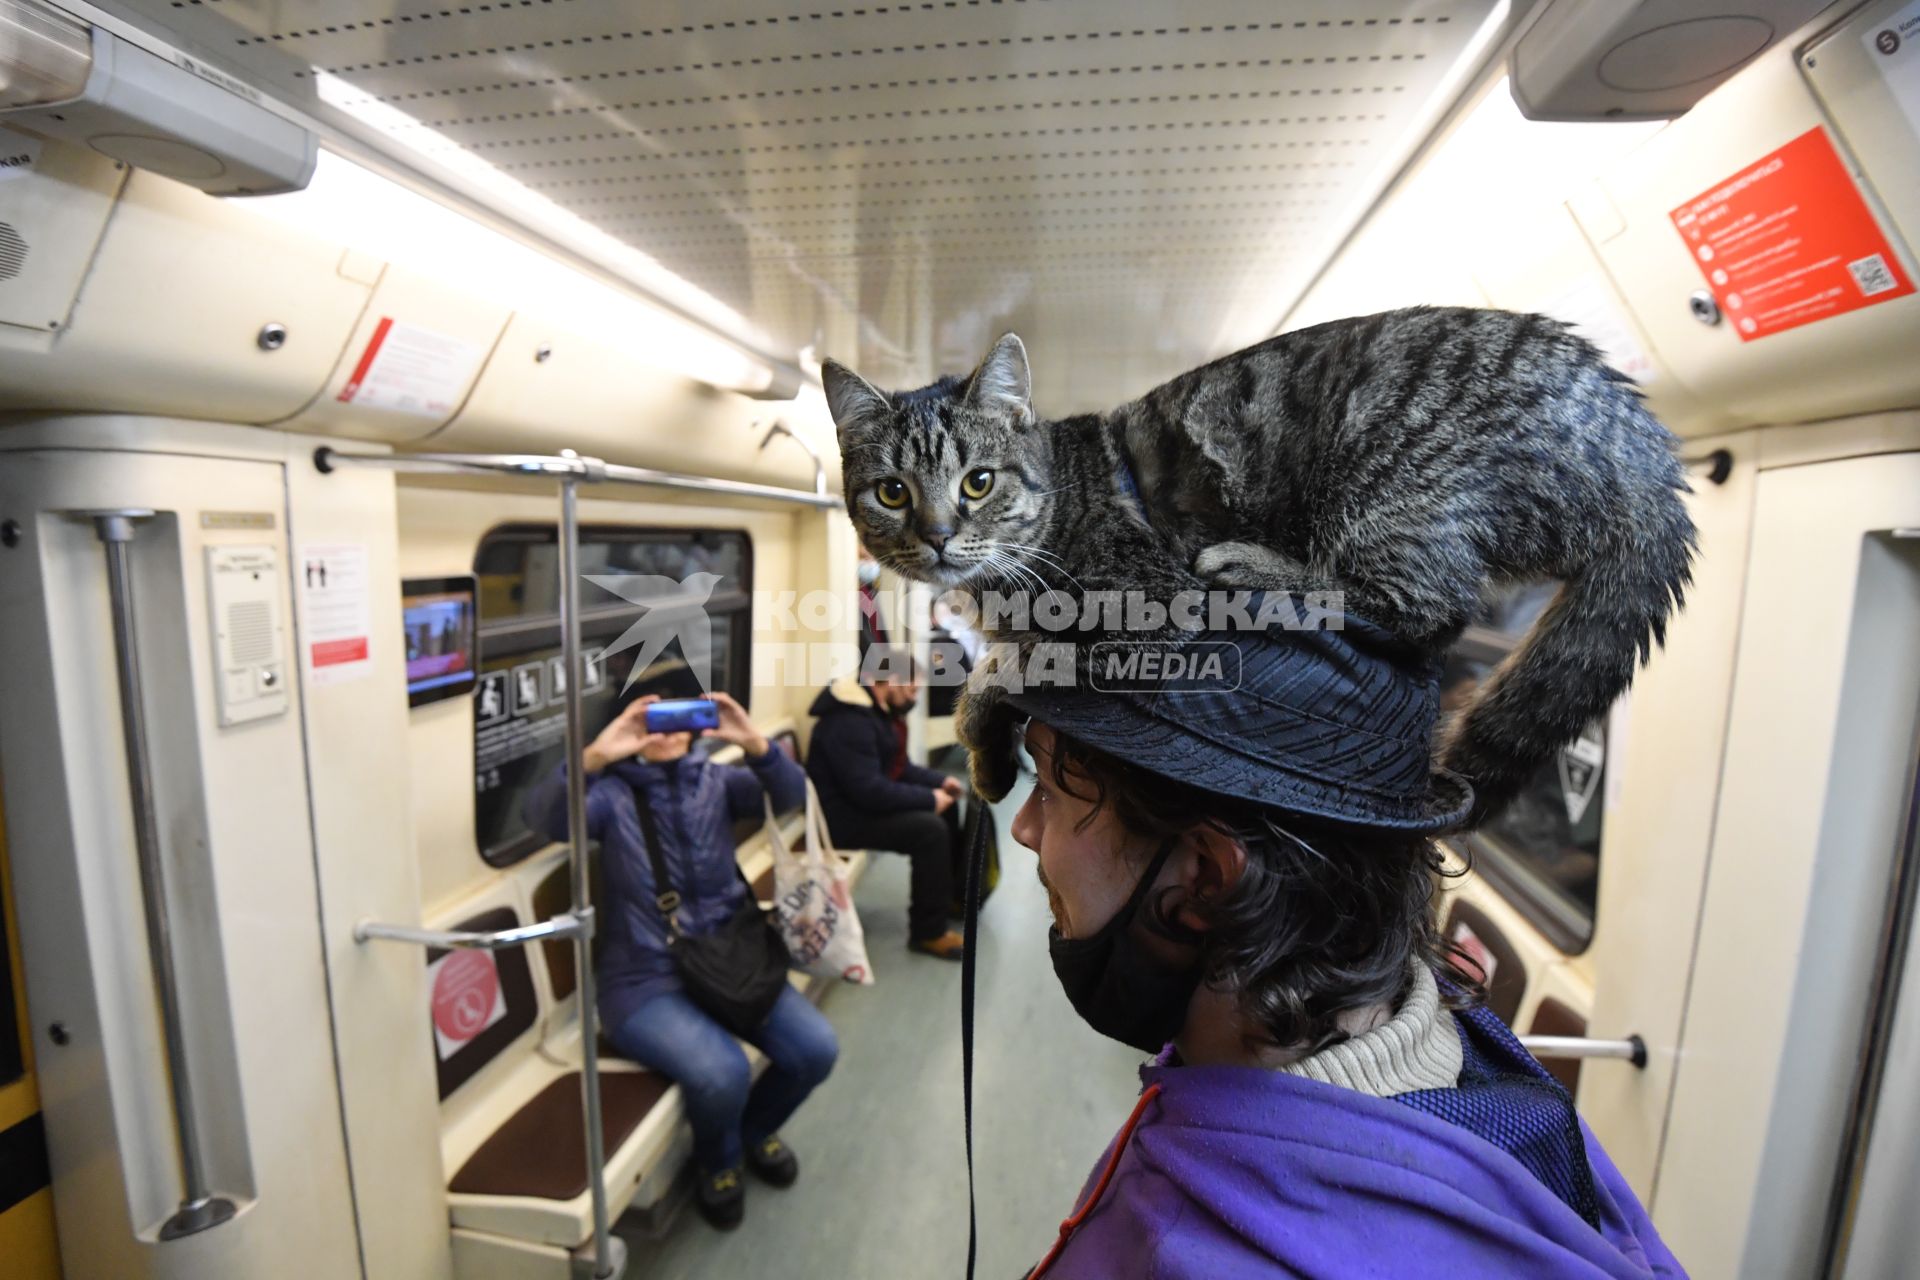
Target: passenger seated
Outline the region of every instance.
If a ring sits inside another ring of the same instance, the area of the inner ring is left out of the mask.
[[[809,710],[818,719],[809,745],[807,770],[815,785],[832,840],[839,847],[897,851],[911,858],[909,948],[947,960],[963,960],[966,940],[947,923],[954,908],[962,835],[959,802],[965,791],[960,780],[907,761],[905,717],[915,704],[919,690],[911,662],[903,650],[875,647],[862,663],[862,678],[837,680],[819,695]]]
[[[788,986],[751,1040],[770,1059],[767,1071],[753,1084],[748,1060],[736,1039],[686,995],[669,948],[639,806],[649,805],[669,874],[683,902],[677,913],[685,934],[716,932],[745,903],[749,891],[736,863],[731,823],[763,813],[763,793],[781,810],[804,804],[805,780],[798,766],[770,743],[731,696],[714,693],[721,723],[704,734],[742,747],[748,764],[719,767],[689,756],[692,733],[649,733],[644,718],[653,696],[636,699],[585,748],[587,835],[600,843],[605,898],[599,905],[598,1007],[610,1040],[619,1053],[677,1082],[693,1132],[699,1210],[716,1228],[733,1229],[744,1217],[743,1163],[772,1185],[788,1186],[797,1178],[798,1161],[776,1131],[833,1068],[838,1044],[830,1023],[806,998]],[[530,792],[525,811],[529,826],[562,840],[568,829],[564,762]]]

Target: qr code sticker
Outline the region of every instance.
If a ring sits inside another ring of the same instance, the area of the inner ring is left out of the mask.
[[[1863,296],[1872,296],[1896,288],[1897,282],[1881,255],[1875,254],[1848,264],[1849,268]]]

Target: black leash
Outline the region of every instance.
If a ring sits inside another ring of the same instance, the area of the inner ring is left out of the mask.
[[[974,1012],[979,936],[977,927],[986,860],[988,824],[995,818],[983,798],[975,796],[972,800],[976,820],[972,839],[969,844],[964,903],[965,949],[962,972],[961,1009],[963,1052],[963,1100],[969,1192],[969,1229],[966,1280],[974,1280],[977,1248],[977,1214],[973,1152],[973,1072]]]

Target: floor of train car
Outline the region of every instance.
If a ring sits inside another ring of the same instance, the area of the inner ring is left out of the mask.
[[[631,1280],[746,1280],[753,1277],[915,1280],[947,1280],[963,1271],[967,1239],[967,1190],[961,1102],[960,966],[905,952],[908,860],[879,853],[855,894],[877,978],[873,987],[838,986],[823,1002],[842,1044],[836,1070],[782,1130],[803,1162],[796,1186],[782,1191],[749,1179],[745,1224],[733,1233],[716,1233],[688,1205],[659,1242],[629,1236]],[[1032,853],[1013,841],[1006,826],[1026,793],[1025,783],[997,807],[1002,863],[1001,883],[982,913],[975,1082],[975,1139],[980,1219],[979,1276],[1019,1276],[1044,1255],[1089,1171],[1135,1103],[1141,1054],[1094,1034],[1074,1015],[1052,974],[1045,942],[1049,915]]]

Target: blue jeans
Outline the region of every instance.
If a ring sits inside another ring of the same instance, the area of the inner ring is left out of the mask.
[[[670,1078],[679,1085],[693,1131],[695,1158],[702,1171],[709,1174],[740,1166],[745,1146],[755,1145],[776,1132],[814,1088],[828,1076],[838,1055],[837,1038],[830,1023],[806,998],[790,987],[783,990],[765,1024],[748,1039],[768,1057],[770,1063],[758,1082],[753,1084],[748,1059],[736,1039],[681,992],[649,998],[609,1032],[609,1039],[622,1055]]]

